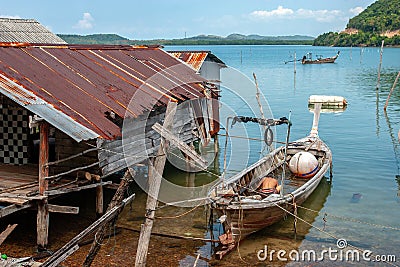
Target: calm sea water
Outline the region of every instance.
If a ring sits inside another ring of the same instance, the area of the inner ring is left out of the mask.
[[[276,117],[288,116],[290,111],[293,124],[290,140],[305,136],[311,128],[312,116],[307,107],[307,101],[311,94],[344,96],[348,102],[348,106],[344,113],[321,114],[319,133],[333,151],[333,186],[324,183],[305,205],[320,212],[299,213],[310,223],[338,238],[344,238],[350,244],[360,248],[370,250],[377,254],[396,254],[399,263],[400,231],[400,177],[400,151],[397,134],[400,128],[400,83],[390,99],[387,114],[382,110],[391,87],[400,68],[400,48],[384,48],[380,89],[376,90],[379,55],[379,48],[346,48],[299,46],[186,46],[182,47],[166,47],[172,50],[209,50],[229,66],[238,70],[252,79],[252,72],[256,73],[260,89],[266,97],[272,114]],[[252,237],[241,244],[241,257],[245,257],[248,261],[256,262],[256,252],[264,246],[271,234],[277,236],[278,242],[273,244],[276,250],[280,249],[279,237],[284,227],[291,233],[291,222],[283,222]],[[231,143],[229,150],[230,158],[229,173],[242,169],[244,165],[256,161],[260,156],[260,142],[243,141],[236,147]],[[299,248],[336,248],[336,240],[315,228],[304,226],[299,243]],[[293,63],[283,63],[292,59],[295,51],[298,59],[308,52],[326,57],[335,55],[339,49],[341,53],[335,64],[315,65],[296,65],[296,75]],[[208,261],[210,245],[205,244],[181,261],[182,266],[193,264],[196,254],[200,253],[204,259],[199,261],[198,266],[206,266]],[[221,91],[221,101],[235,107],[238,114],[249,112],[232,93]],[[185,184],[185,174],[169,168],[167,175],[173,181],[179,184]],[[196,183],[206,183],[215,178],[208,173],[196,174]],[[254,104],[255,88],[251,85],[245,91],[246,97]],[[277,129],[276,138],[284,141],[286,128]],[[223,163],[221,152],[214,172],[221,172]],[[257,129],[250,125],[249,137],[259,137]],[[232,263],[238,260],[238,255],[234,253],[225,260]],[[196,215],[199,221],[204,221],[204,211]],[[220,148],[223,149],[224,137],[220,137]],[[198,232],[207,237],[206,230]],[[385,228],[381,226],[389,226],[397,229]],[[349,221],[339,217],[343,217],[354,220]]]

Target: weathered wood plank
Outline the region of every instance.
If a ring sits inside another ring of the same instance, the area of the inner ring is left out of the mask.
[[[0,209],[0,218],[2,218],[15,212],[32,207],[34,205],[30,203],[27,203],[23,205],[18,205],[14,204]]]
[[[157,123],[153,126],[153,129],[160,133],[164,138],[168,140],[172,143],[176,145],[179,149],[193,160],[197,162],[196,163],[200,168],[205,169],[207,168],[207,162],[200,156],[189,146],[185,143],[180,140],[171,132],[169,130]]]
[[[54,267],[58,265],[58,259],[63,257],[68,254],[83,238],[92,233],[99,227],[107,223],[115,217],[115,215],[119,213],[121,209],[135,197],[135,193],[122,202],[122,204],[113,208],[107,212],[100,218],[93,223],[79,234],[76,236],[61,248],[57,251],[42,264],[41,267]]]
[[[60,213],[74,214],[78,214],[79,212],[79,207],[65,206],[61,206],[52,204],[48,204],[48,210],[49,212]]]
[[[152,230],[159,191],[161,183],[162,174],[164,169],[166,158],[166,154],[164,153],[164,149],[167,145],[167,141],[162,138],[161,143],[154,162],[154,166],[149,165],[149,170],[148,181],[149,186],[148,195],[146,206],[146,218],[144,223],[141,227],[141,232],[139,238],[137,251],[135,261],[135,266],[140,267],[146,266],[148,248],[150,240]],[[176,111],[177,103],[170,101],[167,106],[166,114],[165,120],[163,126],[169,131],[172,127],[173,119],[175,115]]]
[[[12,232],[17,226],[19,224],[14,224],[12,225],[8,225],[6,229],[5,231],[4,229],[4,231],[0,233],[0,247],[1,245]]]
[[[0,202],[14,204],[18,205],[22,205],[26,204],[29,200],[21,198],[16,197],[0,196]]]
[[[63,188],[56,190],[49,190],[44,193],[48,196],[58,195],[72,192],[76,192],[96,187],[100,185],[107,185],[112,183],[112,181],[106,181],[104,182],[98,183],[81,186],[77,187],[69,188]]]

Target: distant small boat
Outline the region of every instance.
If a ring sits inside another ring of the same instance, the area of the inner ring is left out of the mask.
[[[330,63],[334,63],[335,61],[338,57],[340,53],[340,51],[338,51],[336,55],[332,57],[325,58],[324,59],[322,55],[317,55],[316,57],[318,58],[314,59],[312,57],[312,53],[308,53],[305,55],[303,57],[301,61],[302,64],[317,64]]]

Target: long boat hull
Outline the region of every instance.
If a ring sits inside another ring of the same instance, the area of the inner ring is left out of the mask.
[[[303,64],[319,64],[330,63],[334,63],[337,58],[338,58],[340,51],[335,55],[336,56],[325,58],[320,58],[313,60],[309,58],[306,58],[304,57],[301,62]]]
[[[275,174],[282,168],[284,156],[284,147],[279,147],[255,163],[218,186],[211,194],[212,203],[211,207],[216,210],[219,216],[225,215],[223,224],[225,232],[229,237],[232,242],[236,243],[253,233],[277,222],[283,218],[288,212],[292,212],[294,202],[298,205],[302,204],[311,194],[315,190],[329,168],[332,161],[332,157],[330,149],[322,140],[317,137],[307,137],[291,143],[288,145],[287,162],[296,152],[307,151],[313,154],[319,160],[319,170],[313,177],[307,180],[303,179],[292,179],[289,183],[294,183],[298,185],[290,188],[293,190],[286,191],[284,185],[284,196],[272,195],[262,200],[254,198],[254,193],[262,180],[263,177]],[[217,194],[219,190],[222,194]],[[229,191],[230,193],[224,194]]]

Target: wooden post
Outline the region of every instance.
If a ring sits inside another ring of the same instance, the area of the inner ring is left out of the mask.
[[[135,267],[141,267],[146,265],[148,248],[150,240],[153,223],[154,222],[155,210],[157,204],[157,200],[161,183],[162,175],[166,159],[166,155],[164,150],[166,149],[167,145],[166,139],[161,136],[161,141],[159,149],[153,165],[149,162],[149,169],[148,178],[149,182],[148,197],[146,207],[146,218],[144,224],[141,225],[141,230],[139,238],[138,245],[135,262]],[[169,130],[172,128],[173,119],[176,111],[177,106],[177,102],[169,102],[167,108],[164,122],[163,127]]]
[[[96,214],[99,218],[100,217],[102,216],[104,212],[103,207],[103,187],[104,186],[100,185],[96,187]]]
[[[215,134],[213,138],[214,140],[214,149],[215,157],[218,155],[219,151],[219,145],[218,134]]]
[[[378,90],[380,86],[380,78],[381,74],[382,58],[383,52],[384,40],[382,40],[382,42],[380,52],[380,60],[378,70],[378,78],[376,88],[376,90]]]
[[[400,70],[397,75],[393,85],[388,96],[385,104],[384,109],[386,111],[389,101],[390,98],[393,92],[394,88],[395,88],[397,83],[400,76]]]
[[[48,176],[49,172],[47,164],[49,161],[49,124],[43,120],[40,124],[40,141],[39,164],[39,193],[42,197],[48,189],[48,181],[44,178]],[[48,204],[48,198],[43,198],[42,200],[38,200],[37,225],[37,240],[38,250],[43,250],[47,248],[48,242],[49,217]]]

